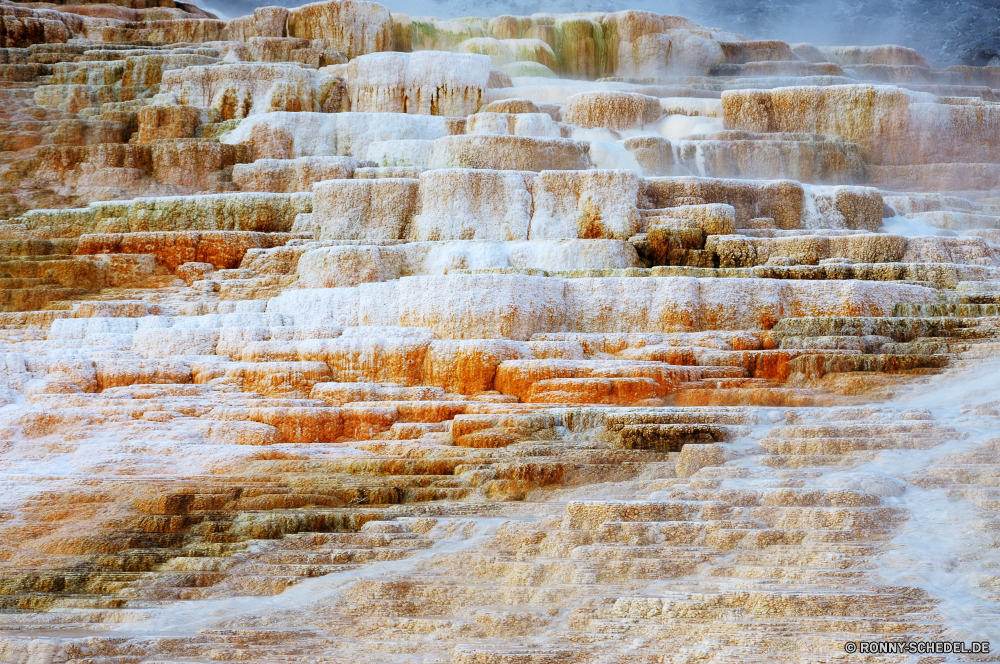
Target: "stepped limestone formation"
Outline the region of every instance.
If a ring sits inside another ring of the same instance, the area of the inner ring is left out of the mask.
[[[922,54],[899,46],[838,47],[757,40],[646,11],[444,19],[399,14],[365,0],[331,0],[294,8],[266,7],[228,22],[181,0],[0,2],[0,661],[19,664],[156,664],[226,662],[537,664],[603,663],[999,661],[1000,641],[1000,67],[934,67]],[[993,654],[847,654],[847,641],[992,641]]]

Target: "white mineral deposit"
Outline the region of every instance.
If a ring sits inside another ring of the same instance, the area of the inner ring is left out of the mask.
[[[756,39],[677,16],[637,10],[474,17],[411,16],[366,0],[331,0],[289,8],[264,6],[228,20],[181,0],[0,1],[0,661],[12,664],[162,664],[235,662],[339,664],[623,664],[1000,661],[1000,58],[955,65],[899,45],[815,44]]]

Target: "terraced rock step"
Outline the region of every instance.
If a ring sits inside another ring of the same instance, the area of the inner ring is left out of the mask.
[[[996,67],[938,67],[919,53],[900,46],[832,47],[759,40],[647,11],[443,19],[405,15],[364,0],[332,0],[223,20],[193,5],[170,0],[48,5],[0,0],[0,661],[22,664],[308,661],[481,664],[834,661],[848,640],[1000,640],[996,585],[998,357],[1000,353],[1000,211]]]

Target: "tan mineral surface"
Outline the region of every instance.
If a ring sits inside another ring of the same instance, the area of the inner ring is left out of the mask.
[[[333,0],[294,8],[264,7],[229,22],[175,0],[0,2],[0,661],[15,664],[161,664],[227,662],[474,664],[679,664],[699,662],[949,662],[1000,661],[1000,67],[937,67],[913,50],[893,45],[852,47],[753,41],[678,17],[639,11],[449,19],[404,15],[364,0]],[[847,641],[992,641],[992,654],[847,654]]]

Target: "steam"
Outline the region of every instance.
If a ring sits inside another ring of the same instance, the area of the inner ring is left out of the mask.
[[[627,150],[620,143],[595,141],[590,143],[589,155],[595,168],[606,169],[617,169],[632,170],[641,174],[642,168],[632,153]]]
[[[989,0],[763,0],[635,0],[624,5],[610,0],[554,0],[550,2],[507,0],[382,0],[391,11],[416,16],[451,18],[470,16],[528,15],[537,13],[615,12],[626,8],[685,16],[703,25],[741,34],[748,39],[780,39],[791,43],[808,42],[818,45],[872,45],[892,43],[914,48],[938,66],[954,64],[968,58],[968,53],[982,49],[981,42],[1000,26],[1000,6]],[[199,4],[219,16],[235,17],[251,13],[256,7],[274,4],[263,0],[212,0],[212,8]],[[294,0],[280,3],[288,7],[301,6],[305,1]]]
[[[952,629],[955,638],[968,639],[1000,638],[1000,608],[991,598],[990,582],[996,579],[997,550],[988,538],[989,519],[970,500],[962,499],[943,488],[924,488],[908,483],[902,494],[884,500],[887,506],[903,508],[911,516],[890,544],[890,551],[878,560],[878,573],[893,585],[915,586],[923,589],[940,602],[937,608]],[[976,367],[973,374],[965,371],[899,402],[901,406],[925,408],[941,423],[954,429],[951,439],[929,450],[887,450],[860,470],[887,474],[901,480],[928,470],[947,467],[951,463],[963,464],[965,456],[978,452],[995,455],[998,431],[994,408],[982,408],[995,405],[1000,391],[1000,361]]]
[[[881,230],[887,233],[909,237],[920,237],[946,235],[954,235],[954,233],[942,229],[933,225],[923,217],[918,217],[910,218],[896,215],[895,217],[883,219],[883,225]]]
[[[240,14],[233,15],[228,12],[217,8],[215,1],[211,4],[203,2],[195,3],[203,10],[212,14],[222,20],[230,20],[237,17]]]
[[[676,115],[667,115],[658,122],[654,128],[659,135],[671,141],[679,140],[691,135],[709,135],[717,133],[724,129],[722,119],[696,116]]]

